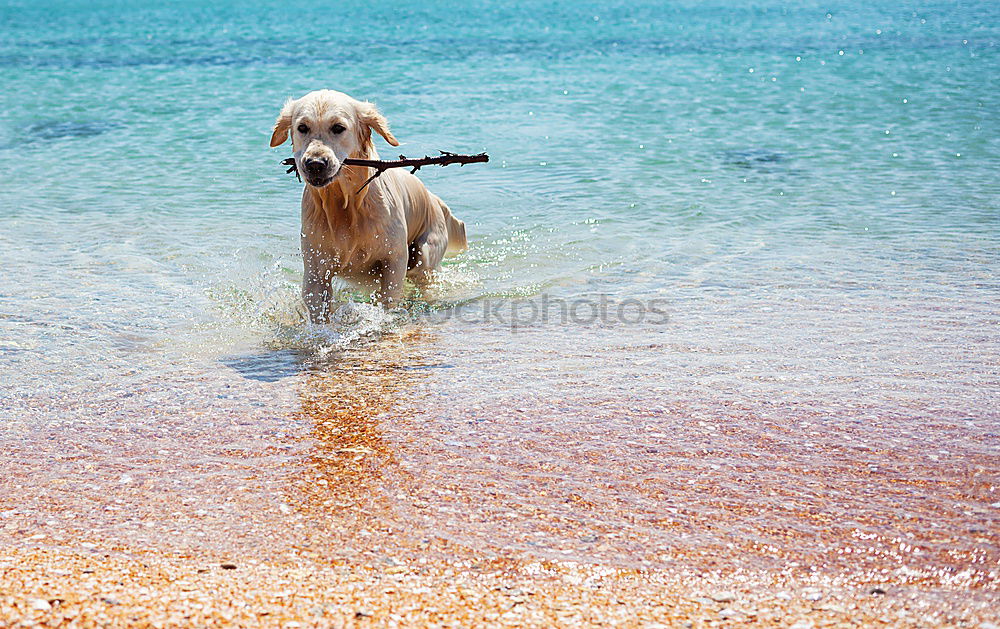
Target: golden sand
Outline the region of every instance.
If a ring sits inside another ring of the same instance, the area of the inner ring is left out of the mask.
[[[677,576],[660,571],[620,570],[568,563],[491,561],[424,562],[381,568],[360,564],[285,563],[223,564],[204,558],[143,554],[59,551],[8,547],[0,551],[0,626],[91,627],[299,627],[384,626],[684,627],[744,626],[867,627],[987,626],[992,610],[989,597],[957,595],[942,607],[920,602],[920,596],[906,588],[885,591],[842,584],[819,577],[805,581],[746,574]]]

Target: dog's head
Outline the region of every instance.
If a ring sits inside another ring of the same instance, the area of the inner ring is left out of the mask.
[[[280,146],[291,136],[296,166],[308,184],[321,189],[339,176],[347,157],[367,157],[371,146],[371,130],[375,131],[393,146],[398,146],[398,142],[389,129],[387,120],[372,103],[358,101],[343,93],[330,90],[313,91],[298,99],[287,101],[276,119],[270,143],[271,147]]]

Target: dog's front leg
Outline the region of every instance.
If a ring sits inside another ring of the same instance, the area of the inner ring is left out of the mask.
[[[309,314],[310,321],[314,324],[324,324],[329,322],[331,313],[331,304],[332,300],[330,279],[316,269],[310,269],[307,265],[303,279],[301,293]]]
[[[399,307],[402,301],[406,271],[407,261],[406,256],[378,262],[372,270],[378,277],[378,288],[374,296],[382,307],[389,309]]]

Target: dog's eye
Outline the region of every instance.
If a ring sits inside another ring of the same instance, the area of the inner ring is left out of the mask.
[[[308,126],[304,124],[299,124],[301,125],[298,125],[297,129],[300,133],[305,134],[309,132],[309,130]]]
[[[344,126],[340,124],[336,124],[331,127],[332,134],[339,134],[345,131],[346,130],[345,126]]]

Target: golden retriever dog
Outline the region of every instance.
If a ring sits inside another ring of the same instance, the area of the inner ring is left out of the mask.
[[[385,118],[372,103],[357,100],[339,91],[319,90],[285,102],[275,122],[269,146],[278,147],[291,137],[295,163],[305,182],[301,205],[301,247],[304,265],[302,295],[312,323],[328,323],[333,307],[332,277],[340,277],[353,284],[373,289],[373,297],[385,308],[400,305],[406,276],[419,283],[426,283],[446,253],[463,250],[467,246],[464,222],[453,217],[448,206],[405,169],[388,169],[364,187],[374,168],[343,165],[345,158],[379,159],[372,140],[373,130],[393,146],[399,145]]]

